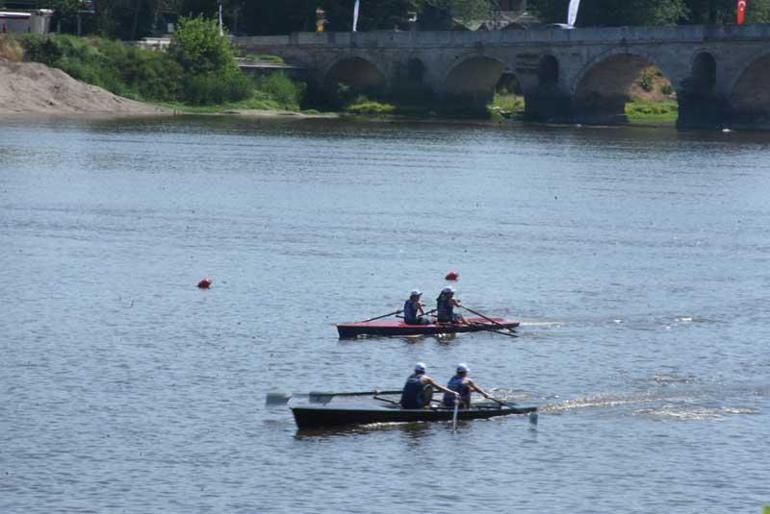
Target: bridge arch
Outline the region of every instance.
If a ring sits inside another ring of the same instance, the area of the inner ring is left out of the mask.
[[[444,81],[445,92],[451,97],[462,98],[476,106],[485,105],[494,97],[495,87],[505,71],[505,64],[501,61],[491,57],[475,55],[461,60],[451,68]]]
[[[770,52],[766,51],[752,59],[738,75],[729,92],[728,102],[733,120],[743,124],[749,124],[763,126],[770,126]]]
[[[713,54],[707,51],[698,51],[695,55],[692,61],[689,82],[689,90],[703,94],[709,94],[713,93],[717,82],[717,66],[716,59]]]
[[[670,80],[676,73],[669,74],[664,66],[660,66],[652,56],[636,50],[616,49],[604,53],[591,60],[577,75],[572,86],[574,115],[577,119],[589,123],[627,123],[625,107],[630,97],[630,90],[645,68],[656,67],[674,84],[674,80]]]
[[[335,61],[328,69],[324,76],[324,82],[328,85],[342,84],[351,88],[358,90],[369,90],[383,87],[387,84],[386,76],[377,65],[370,61],[361,57],[355,56],[346,56]]]

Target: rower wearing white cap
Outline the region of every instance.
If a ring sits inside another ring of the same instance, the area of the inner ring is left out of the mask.
[[[411,291],[409,299],[405,303],[403,308],[404,318],[404,323],[412,325],[420,325],[429,324],[430,320],[426,317],[423,309],[424,305],[419,301],[422,294],[421,290],[415,289]]]
[[[457,397],[458,393],[442,386],[426,374],[426,365],[419,361],[415,366],[413,374],[408,377],[403,389],[400,403],[403,409],[420,409],[430,405],[433,393],[432,386],[444,392],[451,397]]]
[[[465,321],[461,315],[454,313],[454,307],[460,307],[460,301],[454,298],[455,289],[448,285],[447,287],[443,288],[437,299],[437,314],[436,314],[438,322],[449,323],[464,323]]]
[[[452,390],[454,394],[450,395],[445,394],[443,400],[444,405],[450,407],[454,406],[455,398],[459,396],[460,408],[471,408],[471,393],[476,391],[487,399],[491,398],[485,391],[478,386],[468,377],[469,369],[465,363],[457,364],[456,373],[449,381],[447,385],[448,389]]]

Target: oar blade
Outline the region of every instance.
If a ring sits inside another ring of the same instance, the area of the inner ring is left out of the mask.
[[[265,404],[269,406],[274,405],[284,405],[288,403],[292,397],[292,395],[287,393],[272,392],[266,394]]]

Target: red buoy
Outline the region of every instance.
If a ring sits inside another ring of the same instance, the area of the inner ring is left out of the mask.
[[[198,282],[197,287],[203,289],[209,289],[211,286],[213,281],[210,278],[206,277],[208,278],[204,278]]]
[[[451,281],[457,281],[459,278],[459,273],[455,271],[450,271],[445,277],[446,280]]]

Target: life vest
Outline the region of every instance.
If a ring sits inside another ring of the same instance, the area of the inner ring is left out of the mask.
[[[453,304],[448,296],[444,294],[440,294],[436,301],[437,301],[437,318],[439,322],[450,322],[454,321],[453,308]]]
[[[463,381],[467,378],[456,374],[450,380],[447,385],[447,388],[458,393],[460,396],[458,400],[463,403],[470,404],[471,391],[470,387]],[[444,392],[443,402],[445,406],[454,406],[455,397]]]
[[[407,300],[404,305],[403,309],[404,315],[404,319],[405,323],[410,324],[419,324],[417,319],[418,313],[417,307],[415,305],[411,300]]]
[[[424,407],[426,402],[425,391],[425,384],[422,383],[421,379],[423,375],[415,373],[408,377],[403,389],[400,403],[403,409],[419,409]]]

